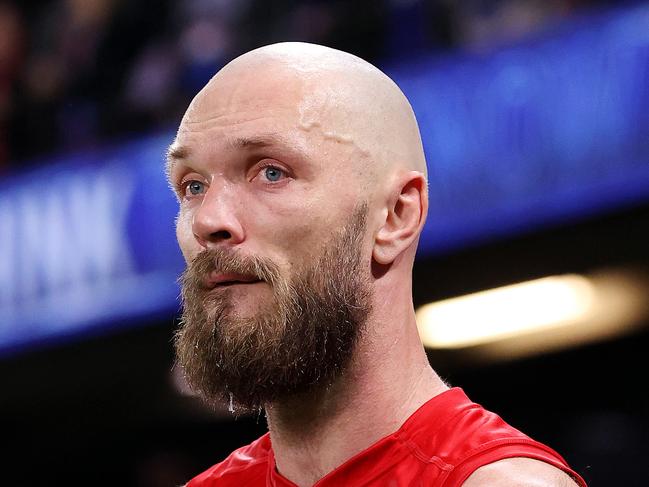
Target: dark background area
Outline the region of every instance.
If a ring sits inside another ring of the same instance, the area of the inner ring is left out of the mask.
[[[425,53],[482,50],[528,36],[574,16],[627,2],[584,1],[331,1],[189,1],[0,1],[0,173],[17,174],[52,155],[101,146],[136,134],[175,126],[192,96],[216,70],[237,54],[268,42],[301,39],[347,50],[379,64]],[[174,383],[172,338],[176,323],[173,314],[85,337],[42,344],[0,358],[0,429],[3,442],[1,485],[113,485],[149,487],[178,485],[266,431],[264,416],[233,419],[225,412],[208,412],[195,398],[180,394]],[[645,375],[649,325],[640,331],[609,341],[523,359],[483,364],[452,353],[429,352],[431,363],[444,379],[465,389],[469,396],[533,437],[557,449],[592,486],[649,486],[645,460],[649,455],[649,389]],[[634,207],[448,251],[417,260],[414,278],[415,305],[541,276],[621,266],[649,270],[649,203],[638,203]]]
[[[238,0],[139,1],[113,0],[1,0],[0,11],[0,172],[41,163],[41,156],[95,147],[143,131],[176,126],[189,101],[213,74],[229,60],[250,49],[272,42],[295,40],[313,42],[352,52],[378,65],[450,50],[481,52],[547,31],[569,19],[611,7],[643,3],[638,1],[578,0],[393,0],[348,2],[339,0]]]

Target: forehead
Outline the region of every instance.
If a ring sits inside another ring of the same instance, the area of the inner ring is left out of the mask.
[[[341,98],[342,94],[333,89],[320,77],[316,80],[312,75],[262,67],[257,68],[237,69],[224,68],[193,100],[180,125],[174,146],[199,146],[212,152],[218,148],[247,148],[264,145],[270,139],[277,145],[290,145],[305,152],[329,153],[333,150],[340,152],[360,151],[362,155],[367,155],[364,148],[359,147],[356,135],[345,112],[347,105]],[[253,141],[246,144],[240,141]],[[267,137],[268,133],[275,137]]]
[[[292,73],[279,69],[272,69],[265,65],[244,67],[227,67],[220,71],[194,99],[190,105],[183,119],[182,124],[200,123],[210,119],[231,117],[235,119],[240,116],[249,113],[252,118],[256,112],[268,113],[272,112],[288,114],[295,111],[300,101],[303,97],[304,87],[304,80]]]
[[[181,122],[176,139],[178,144],[187,145],[205,144],[214,145],[224,142],[230,145],[246,146],[246,144],[231,144],[234,139],[253,138],[261,134],[278,133],[289,135],[299,116],[299,108],[303,93],[303,83],[296,77],[289,77],[281,73],[259,69],[233,69],[223,68],[195,98],[190,105]]]
[[[372,178],[374,151],[357,125],[367,125],[365,113],[359,111],[348,81],[326,71],[302,71],[264,63],[260,65],[230,66],[224,67],[195,98],[183,118],[174,143],[170,149],[167,164],[168,176],[172,175],[170,170],[175,162],[184,160],[204,167],[223,168],[230,163],[241,159],[245,155],[240,149],[248,150],[267,147],[264,156],[297,163],[312,174],[324,174],[340,190],[367,186],[367,178]],[[188,149],[192,156],[186,159],[174,157],[177,148]]]

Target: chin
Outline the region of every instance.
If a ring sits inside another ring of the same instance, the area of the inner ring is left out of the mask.
[[[237,285],[233,286],[230,290],[229,300],[232,307],[232,312],[234,316],[238,318],[249,319],[254,318],[259,314],[260,310],[269,304],[273,297],[273,295],[269,288],[268,284],[261,282],[255,284]]]

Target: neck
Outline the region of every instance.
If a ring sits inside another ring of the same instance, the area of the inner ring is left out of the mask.
[[[266,413],[278,471],[300,487],[310,486],[350,458],[384,437],[398,430],[408,417],[430,398],[444,391],[447,387],[431,368],[420,342],[414,323],[414,312],[410,312],[411,319],[389,336],[367,336],[362,340],[346,373],[334,384],[321,390],[268,405]],[[372,322],[368,322],[368,330],[387,329]]]

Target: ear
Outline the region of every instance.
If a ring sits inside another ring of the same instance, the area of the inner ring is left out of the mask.
[[[373,257],[376,262],[383,265],[389,265],[416,240],[424,224],[428,206],[426,180],[422,173],[415,171],[411,171],[404,174],[398,179],[396,189],[388,202],[387,215],[385,221],[376,234],[373,251]]]

